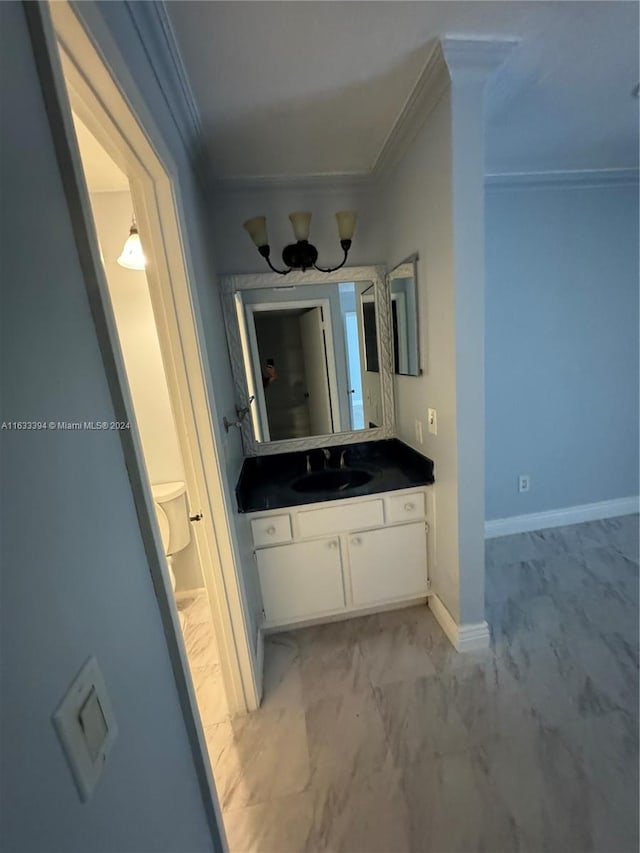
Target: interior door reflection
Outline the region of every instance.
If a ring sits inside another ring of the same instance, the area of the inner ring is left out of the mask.
[[[263,415],[262,432],[267,440],[275,441],[307,436],[329,434],[334,431],[336,416],[335,384],[332,380],[333,367],[328,348],[328,340],[330,336],[329,319],[325,305],[309,303],[282,308],[270,306],[269,310],[253,309],[256,352],[252,362],[259,367],[261,376],[255,376],[256,384],[263,386],[257,395]]]
[[[250,410],[255,439],[259,442],[273,442],[366,429],[380,425],[383,419],[376,318],[377,309],[375,284],[365,279],[355,282],[314,283],[248,289],[235,297],[235,304],[247,392],[247,396],[256,398]]]

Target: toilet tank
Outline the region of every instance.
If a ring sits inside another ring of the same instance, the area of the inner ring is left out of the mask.
[[[170,529],[169,544],[167,551],[168,556],[175,554],[185,548],[191,540],[191,529],[185,482],[177,481],[152,485],[152,491],[155,502],[160,505],[167,517]]]

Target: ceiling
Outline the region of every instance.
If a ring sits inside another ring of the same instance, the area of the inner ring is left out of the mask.
[[[192,0],[167,0],[166,5],[199,112],[215,176],[251,178],[370,172],[417,79],[435,39],[440,36],[520,37],[521,43],[488,86],[487,107],[486,172],[492,174],[597,169],[638,168],[638,99],[631,94],[638,81],[638,5],[633,2],[517,2],[510,0],[495,2],[368,2],[199,2]]]

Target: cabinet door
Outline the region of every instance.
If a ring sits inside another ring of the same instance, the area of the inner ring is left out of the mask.
[[[283,624],[294,619],[343,610],[345,605],[341,558],[338,537],[330,539],[284,545],[258,550],[256,554],[266,620],[270,623]]]
[[[427,569],[426,530],[423,522],[352,534],[348,537],[353,599],[354,605],[367,605],[400,599],[427,595]]]

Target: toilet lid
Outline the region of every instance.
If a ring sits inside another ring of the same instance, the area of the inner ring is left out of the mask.
[[[164,553],[168,554],[170,539],[170,525],[166,514],[160,505],[156,503],[155,507],[157,515],[160,530]]]

